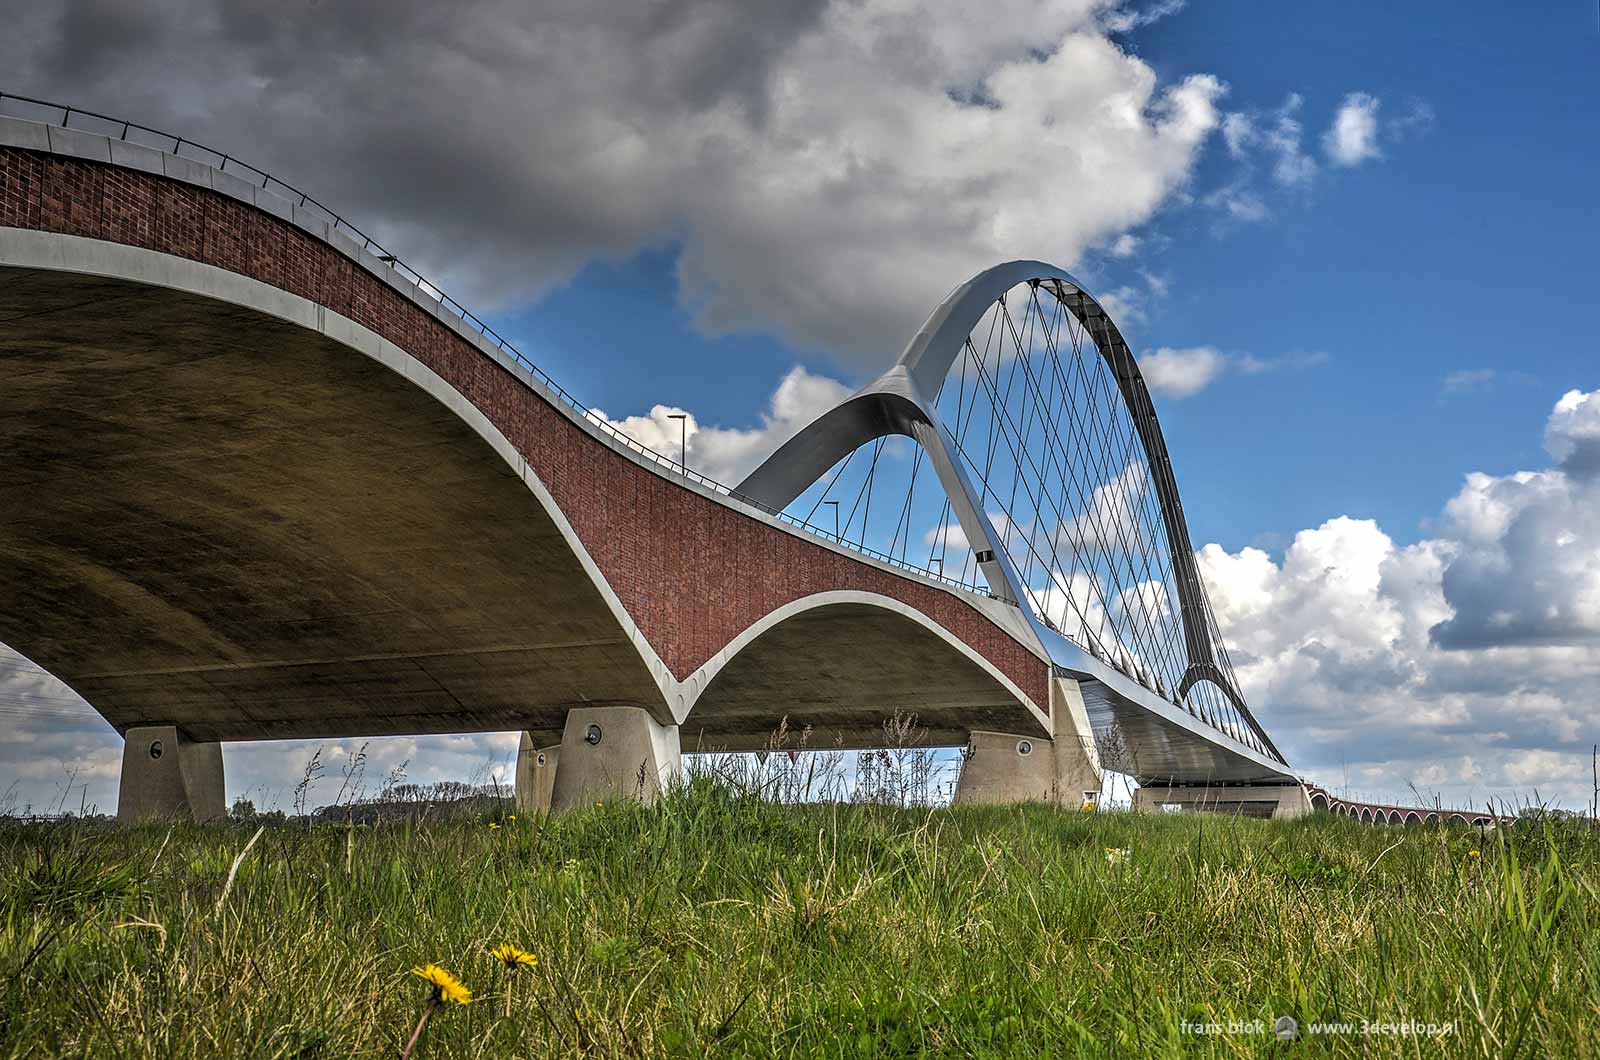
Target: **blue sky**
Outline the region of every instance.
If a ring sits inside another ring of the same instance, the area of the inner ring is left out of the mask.
[[[625,0],[550,11],[467,0],[443,18],[433,4],[395,0],[330,22],[293,8],[265,22],[233,20],[212,0],[160,0],[114,24],[82,17],[78,0],[23,11],[0,50],[7,88],[112,111],[242,150],[343,210],[482,313],[578,397],[670,453],[677,447],[670,411],[689,410],[701,432],[691,462],[734,478],[818,407],[881,370],[949,286],[998,259],[1042,256],[1066,266],[1111,307],[1152,382],[1196,548],[1249,697],[1278,742],[1314,780],[1374,796],[1405,797],[1413,784],[1461,801],[1540,790],[1584,799],[1600,718],[1581,692],[1600,681],[1600,484],[1587,469],[1600,438],[1595,177],[1600,168],[1600,13],[1596,5],[1292,4],[996,0],[993,10],[892,0],[861,6],[818,0],[771,6],[704,0],[656,20]],[[83,724],[18,730],[38,749],[87,762],[99,802],[114,790],[118,741],[89,713]],[[425,759],[421,777],[462,775],[515,744],[506,735],[394,742],[377,760]],[[230,787],[291,786],[284,748],[230,749]],[[0,790],[9,770],[42,794],[52,784],[0,749]]]

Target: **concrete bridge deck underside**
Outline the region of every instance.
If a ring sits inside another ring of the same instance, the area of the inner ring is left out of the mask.
[[[524,729],[554,736],[573,705],[633,704],[671,722],[673,705],[554,519],[513,470],[450,409],[396,371],[317,332],[237,305],[180,290],[67,271],[0,267],[0,449],[18,456],[0,468],[0,505],[15,515],[0,524],[0,583],[17,589],[0,613],[0,637],[72,686],[118,729],[175,722],[199,741]],[[762,747],[780,719],[816,729],[816,741],[855,746],[882,744],[882,721],[897,709],[915,713],[929,743],[960,744],[972,728],[1028,728],[1014,691],[928,625],[869,602],[839,602],[799,610],[739,646],[700,690],[683,735],[687,748]],[[705,602],[684,599],[684,622],[695,622]]]
[[[119,729],[177,719],[195,740],[222,740],[557,727],[573,702],[659,704],[661,691],[551,519],[508,466],[452,413],[404,378],[312,331],[192,294],[69,273],[7,269],[0,273],[0,449],[17,456],[0,466],[0,583],[19,588],[14,606],[0,607],[0,637],[67,682]]]

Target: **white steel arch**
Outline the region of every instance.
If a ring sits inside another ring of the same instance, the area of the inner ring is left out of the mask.
[[[1144,453],[1165,533],[1187,660],[1170,693],[1180,704],[1195,685],[1204,681],[1218,688],[1248,727],[1243,739],[1258,742],[1271,759],[1284,760],[1251,713],[1219,658],[1219,650],[1167,450],[1150,395],[1133,356],[1115,323],[1094,298],[1066,271],[1044,262],[1021,260],[994,266],[960,285],[935,309],[891,369],[797,433],[735,488],[739,493],[778,509],[788,506],[836,464],[865,443],[891,435],[911,436],[927,455],[992,594],[1021,607],[1031,623],[1057,633],[1053,624],[1032,605],[1022,577],[990,518],[954,444],[954,435],[942,422],[934,400],[981,319],[1008,292],[1023,285],[1049,292],[1074,316],[1109,368]]]

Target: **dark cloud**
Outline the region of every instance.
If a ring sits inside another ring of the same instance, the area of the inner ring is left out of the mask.
[[[159,126],[246,158],[331,204],[467,302],[490,307],[530,300],[590,262],[677,241],[683,297],[707,330],[767,330],[837,354],[854,368],[889,358],[939,297],[963,276],[1005,257],[1041,256],[1070,264],[1089,243],[1148,218],[1186,178],[1200,145],[1215,126],[1220,83],[1200,76],[1167,88],[1107,37],[1103,0],[1011,0],[967,8],[823,0],[516,3],[511,0],[298,2],[251,0],[70,1],[29,7],[0,40],[7,90],[52,98]],[[956,102],[951,89],[983,85],[984,106]],[[1041,224],[1034,204],[1045,194],[1064,208]]]

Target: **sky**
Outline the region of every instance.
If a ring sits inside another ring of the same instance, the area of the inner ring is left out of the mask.
[[[1600,221],[1591,199],[1600,157],[1600,14],[1594,5],[1300,4],[1287,16],[1252,3],[918,2],[427,3],[417,0],[311,5],[162,0],[139,6],[69,2],[13,12],[0,48],[1,89],[106,111],[213,143],[318,194],[486,317],[579,398],[653,445],[676,452],[679,410],[691,414],[690,463],[734,481],[803,422],[883,369],[951,286],[996,261],[1036,257],[1069,268],[1116,316],[1153,389],[1203,573],[1247,698],[1286,756],[1309,778],[1354,795],[1400,801],[1419,791],[1461,803],[1530,796],[1584,806],[1600,724],[1600,307],[1593,294]],[[0,672],[0,792],[33,806],[113,804],[121,741],[72,693],[14,658]],[[514,754],[514,736],[479,734],[374,743],[374,771],[406,761],[412,779],[461,778]],[[283,797],[313,744],[228,745],[229,791]]]

